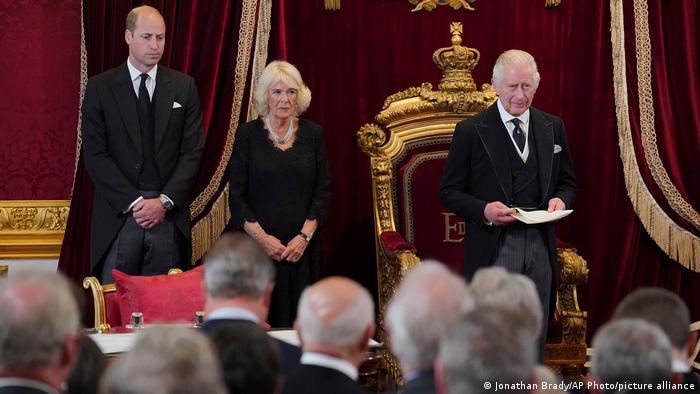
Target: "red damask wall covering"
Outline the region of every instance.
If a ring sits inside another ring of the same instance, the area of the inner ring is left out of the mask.
[[[80,62],[80,0],[0,0],[0,199],[69,199],[74,168],[79,102]]]

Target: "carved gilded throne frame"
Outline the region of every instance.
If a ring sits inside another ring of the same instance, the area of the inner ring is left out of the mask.
[[[478,63],[480,55],[476,49],[461,46],[461,23],[451,23],[451,46],[435,50],[433,60],[444,73],[436,91],[429,82],[389,96],[385,101],[381,111],[375,118],[376,123],[364,125],[357,133],[359,147],[370,157],[378,283],[378,338],[385,342],[384,315],[388,303],[407,270],[421,262],[411,240],[404,217],[399,217],[396,164],[410,147],[423,144],[450,142],[456,123],[485,109],[496,101],[498,97],[490,84],[483,84],[478,91],[471,72]],[[579,309],[576,293],[576,285],[586,282],[588,273],[585,261],[572,249],[559,249],[558,254],[560,266],[556,316],[561,326],[561,335],[554,344],[548,344],[545,359],[546,363],[566,376],[579,375],[586,358],[585,330],[587,314]],[[402,383],[399,365],[391,353],[387,351],[385,357],[388,371],[398,382]]]

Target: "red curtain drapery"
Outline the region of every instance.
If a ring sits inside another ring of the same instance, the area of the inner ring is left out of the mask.
[[[482,58],[473,75],[477,84],[489,82],[492,64],[502,51],[517,47],[531,52],[537,59],[542,80],[534,101],[536,107],[561,116],[566,122],[579,188],[574,214],[559,224],[558,238],[575,245],[590,267],[589,283],[578,293],[589,318],[589,334],[608,319],[618,301],[632,289],[646,285],[666,287],[681,295],[689,305],[695,320],[700,319],[700,301],[694,296],[700,289],[700,274],[687,270],[666,256],[646,233],[632,207],[625,186],[618,142],[614,100],[609,1],[600,0],[589,2],[564,1],[558,8],[546,9],[542,3],[507,0],[474,2],[475,12],[439,7],[431,12],[411,13],[408,1],[347,1],[340,11],[330,12],[315,2],[302,3],[280,0],[276,8],[286,12],[276,16],[278,30],[273,32],[270,58],[283,57],[297,65],[315,97],[306,116],[324,126],[332,178],[332,187],[328,225],[325,233],[329,272],[355,277],[371,288],[376,287],[368,158],[357,147],[355,133],[365,123],[371,122],[387,96],[423,82],[437,83],[441,74],[432,61],[432,51],[449,44],[449,22],[460,21],[463,25],[463,44],[480,50]],[[654,60],[668,67],[657,79],[667,83],[670,114],[677,122],[686,115],[682,134],[671,127],[660,143],[671,177],[690,199],[700,196],[697,179],[688,169],[697,153],[698,107],[678,106],[677,99],[696,104],[697,84],[681,83],[689,72],[688,81],[698,81],[697,11],[687,2],[650,1],[652,35],[663,33],[664,52],[658,52]],[[681,135],[691,143],[676,150]]]

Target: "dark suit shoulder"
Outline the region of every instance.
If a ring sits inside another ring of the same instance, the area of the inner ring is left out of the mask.
[[[284,385],[283,394],[365,394],[366,393],[359,384],[337,370],[313,365],[301,365],[287,377]]]
[[[314,122],[310,120],[302,118],[299,118],[299,126],[300,130],[301,128],[309,130],[313,133],[316,134],[321,134],[323,131],[321,126]]]

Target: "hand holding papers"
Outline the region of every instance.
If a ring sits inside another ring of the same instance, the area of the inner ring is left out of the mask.
[[[515,208],[515,212],[511,215],[520,221],[527,224],[534,224],[545,223],[555,221],[567,216],[574,211],[572,210],[559,210],[548,212],[546,210],[526,211],[519,208]]]

